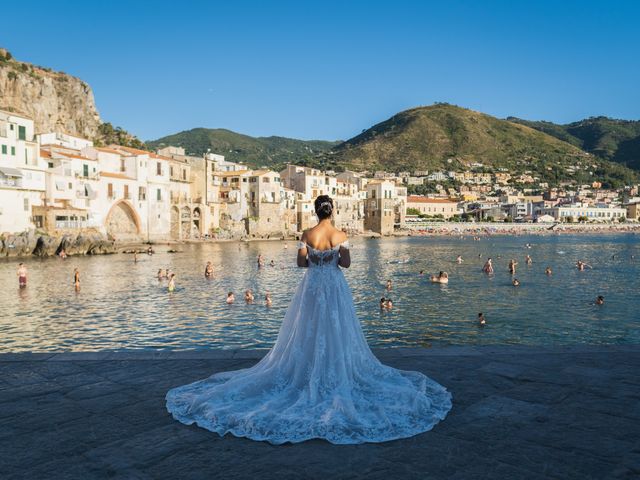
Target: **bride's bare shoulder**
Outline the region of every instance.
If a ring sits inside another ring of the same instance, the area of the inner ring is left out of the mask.
[[[337,245],[342,243],[346,241],[347,239],[347,235],[344,231],[336,229],[335,230],[332,234],[331,241],[332,245]]]

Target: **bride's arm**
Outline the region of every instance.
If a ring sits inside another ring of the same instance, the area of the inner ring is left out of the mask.
[[[349,268],[351,263],[350,255],[349,244],[346,234],[342,234],[344,235],[341,242],[339,250],[339,257],[338,266],[345,268]]]
[[[307,257],[308,251],[306,245],[306,231],[302,236],[299,245],[297,255],[297,267],[308,267],[308,261]]]

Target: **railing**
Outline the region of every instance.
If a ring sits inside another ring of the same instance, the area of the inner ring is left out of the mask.
[[[78,229],[85,228],[86,226],[86,222],[84,221],[56,221],[55,224],[55,228],[58,229]]]
[[[22,180],[20,179],[10,179],[6,178],[8,179],[0,179],[0,187],[21,188],[22,186]]]

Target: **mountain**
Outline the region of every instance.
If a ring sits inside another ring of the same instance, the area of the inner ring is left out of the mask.
[[[144,145],[137,138],[122,129],[102,121],[96,107],[92,89],[87,83],[76,77],[25,62],[18,61],[5,49],[0,48],[0,109],[17,113],[33,118],[35,126],[36,133],[53,132],[65,133],[93,140],[98,144],[119,143],[126,146],[138,147]]]
[[[258,168],[263,166],[275,169],[283,168],[287,163],[309,164],[313,163],[315,156],[328,151],[339,142],[312,140],[299,140],[276,136],[266,137],[252,137],[224,129],[216,129],[197,128],[181,132],[154,140],[147,141],[146,145],[150,148],[155,149],[170,145],[183,147],[189,155],[202,155],[210,148],[212,152],[224,155],[227,160],[244,163],[251,167]]]
[[[597,156],[640,171],[640,121],[622,120],[599,116],[567,124],[557,124],[545,121],[530,121],[508,116],[507,120],[515,123],[522,124],[548,134],[579,147],[584,150]]]
[[[637,181],[638,174],[626,168],[601,159],[582,150],[579,146],[519,123],[503,120],[478,112],[448,104],[438,103],[433,105],[406,110],[364,131],[359,135],[338,145],[322,158],[322,165],[340,169],[401,171],[428,170],[458,170],[471,168],[475,164],[481,164],[488,169],[505,168],[514,173],[531,172],[550,182],[571,178],[581,182],[591,181],[595,178],[600,178],[611,184]]]

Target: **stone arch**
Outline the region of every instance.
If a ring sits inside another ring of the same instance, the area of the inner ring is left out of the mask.
[[[105,226],[108,234],[117,239],[129,236],[136,236],[140,235],[141,229],[139,216],[131,204],[127,201],[122,199],[114,203],[107,214],[105,222]]]
[[[172,206],[170,212],[170,230],[171,238],[175,240],[180,239],[181,237],[180,212],[177,206]]]
[[[187,206],[183,206],[180,210],[180,221],[181,227],[180,229],[182,233],[182,238],[191,238],[191,209]]]
[[[203,225],[201,209],[198,207],[193,208],[192,221],[192,232],[194,236],[196,235],[200,236],[203,232],[202,231],[202,223]]]

